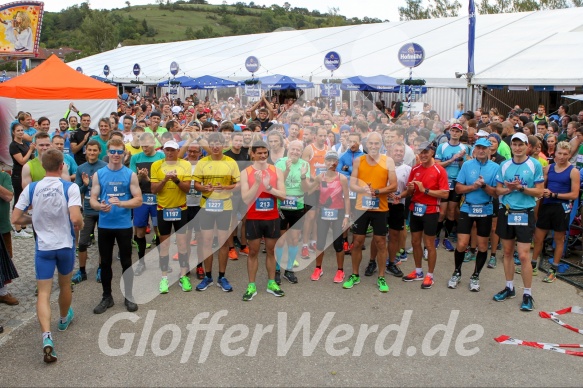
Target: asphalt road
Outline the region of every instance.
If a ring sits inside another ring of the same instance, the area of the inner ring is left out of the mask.
[[[264,265],[259,265],[258,294],[250,303],[240,300],[246,285],[246,259],[229,263],[227,274],[235,290],[228,294],[214,286],[203,292],[183,293],[175,283],[167,295],[160,295],[133,314],[126,313],[118,283],[114,282],[115,306],[100,316],[91,312],[100,299],[101,285],[95,282],[92,269],[88,280],[75,287],[73,306],[76,318],[66,332],[57,332],[58,306],[53,302],[53,332],[58,362],[48,365],[42,361],[40,329],[35,319],[29,319],[0,340],[1,382],[4,386],[369,386],[581,386],[581,358],[538,349],[498,344],[493,339],[503,334],[524,340],[557,343],[583,343],[583,337],[537,315],[539,311],[553,311],[573,305],[583,305],[583,292],[561,281],[550,284],[542,284],[542,274],[534,278],[533,293],[537,310],[527,313],[519,311],[522,281],[516,277],[517,298],[500,303],[492,300],[492,295],[504,287],[503,268],[484,269],[481,278],[482,292],[472,293],[466,288],[474,263],[465,263],[461,286],[454,291],[445,287],[453,268],[453,254],[439,248],[435,284],[431,290],[420,290],[420,282],[407,283],[388,275],[390,293],[380,294],[376,287],[376,277],[362,277],[361,283],[348,291],[331,281],[336,268],[333,252],[327,252],[324,263],[324,276],[317,283],[309,280],[313,264],[298,273],[299,284],[282,283],[286,296],[277,298],[265,292],[266,276]],[[583,327],[583,315],[569,314],[561,318],[576,327]],[[412,255],[401,266],[405,274],[414,268]],[[368,259],[367,250],[363,256],[362,273]],[[116,262],[115,275],[119,278],[120,267]],[[346,270],[351,267],[347,256]]]

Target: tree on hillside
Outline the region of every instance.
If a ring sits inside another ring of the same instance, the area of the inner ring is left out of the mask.
[[[481,0],[477,5],[480,14],[495,14],[500,13],[523,12],[554,9],[561,9],[571,7],[579,7],[583,6],[583,0]]]
[[[81,25],[82,38],[88,51],[95,53],[98,53],[110,50],[115,48],[117,38],[115,33],[116,29],[113,23],[108,11],[101,11],[93,10],[90,15],[85,17]]]
[[[457,17],[461,6],[458,0],[429,0],[429,5],[427,8],[422,5],[422,0],[406,0],[406,5],[403,7],[399,7],[400,20],[415,20],[435,18],[452,17]]]
[[[125,1],[126,7],[127,5],[126,11],[128,11],[129,13],[131,5],[130,1]]]

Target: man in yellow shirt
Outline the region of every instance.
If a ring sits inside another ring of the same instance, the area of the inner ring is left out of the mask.
[[[228,259],[228,239],[231,232],[231,215],[233,208],[231,199],[233,190],[239,189],[240,171],[235,160],[223,154],[223,147],[226,142],[224,137],[221,133],[213,132],[207,138],[210,155],[201,159],[197,164],[193,176],[195,190],[202,192],[201,209],[197,215],[200,219],[200,224],[202,240],[202,252],[205,259],[205,277],[196,287],[196,291],[203,291],[213,284],[212,271],[213,256],[212,248],[215,226],[220,247],[218,256],[219,262],[219,274],[217,282],[219,287],[226,292],[232,292],[232,287],[224,276]]]
[[[160,267],[162,274],[159,290],[162,295],[168,293],[169,285],[167,276],[169,259],[169,238],[173,227],[175,232],[180,268],[180,284],[183,291],[187,292],[192,290],[190,280],[186,274],[189,270],[189,259],[187,251],[186,226],[188,222],[186,208],[186,194],[190,191],[191,179],[191,166],[189,162],[178,158],[178,152],[180,148],[176,142],[172,140],[165,143],[164,148],[165,158],[154,162],[151,166],[151,192],[157,196],[157,209],[158,227],[160,235]]]

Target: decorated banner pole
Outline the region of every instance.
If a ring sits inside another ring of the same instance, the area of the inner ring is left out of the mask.
[[[331,75],[328,81],[325,86],[329,101],[329,105],[333,102],[330,98],[332,87],[336,88],[335,83],[333,79],[333,74],[335,70],[338,70],[341,65],[341,58],[339,54],[334,51],[330,51],[325,55],[324,60],[324,64],[325,68],[331,71]],[[334,108],[331,105],[330,108]]]
[[[399,49],[398,54],[398,59],[401,64],[406,67],[409,67],[409,89],[407,93],[408,113],[408,119],[412,118],[411,117],[412,105],[412,86],[413,68],[419,66],[423,62],[425,54],[423,48],[419,44],[413,43],[409,43],[404,45]]]

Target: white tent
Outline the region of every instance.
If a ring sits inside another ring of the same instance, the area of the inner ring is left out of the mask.
[[[250,77],[244,66],[245,59],[252,54],[260,59],[261,67],[255,76],[263,76],[279,73],[320,83],[323,78],[329,78],[331,74],[323,65],[324,55],[330,51],[337,51],[343,60],[340,69],[334,72],[334,78],[345,78],[353,76],[370,76],[381,74],[397,78],[407,78],[410,72],[397,61],[397,52],[404,43],[415,42],[425,49],[425,61],[414,70],[414,77],[426,79],[430,87],[464,88],[467,80],[455,78],[455,72],[466,73],[467,67],[468,17],[457,17],[414,21],[404,21],[308,30],[296,30],[262,34],[237,36],[159,44],[123,47],[68,63],[72,68],[82,67],[85,74],[101,75],[104,65],[108,65],[115,80],[125,82],[135,78],[132,73],[134,63],[139,63],[142,71],[140,80],[150,83],[156,83],[169,77],[169,64],[176,60],[180,65],[180,74],[195,77],[207,74],[233,80],[240,80]],[[558,10],[477,16],[476,34],[475,73],[471,83],[483,85],[583,85],[583,73],[580,69],[583,62],[583,7]]]

